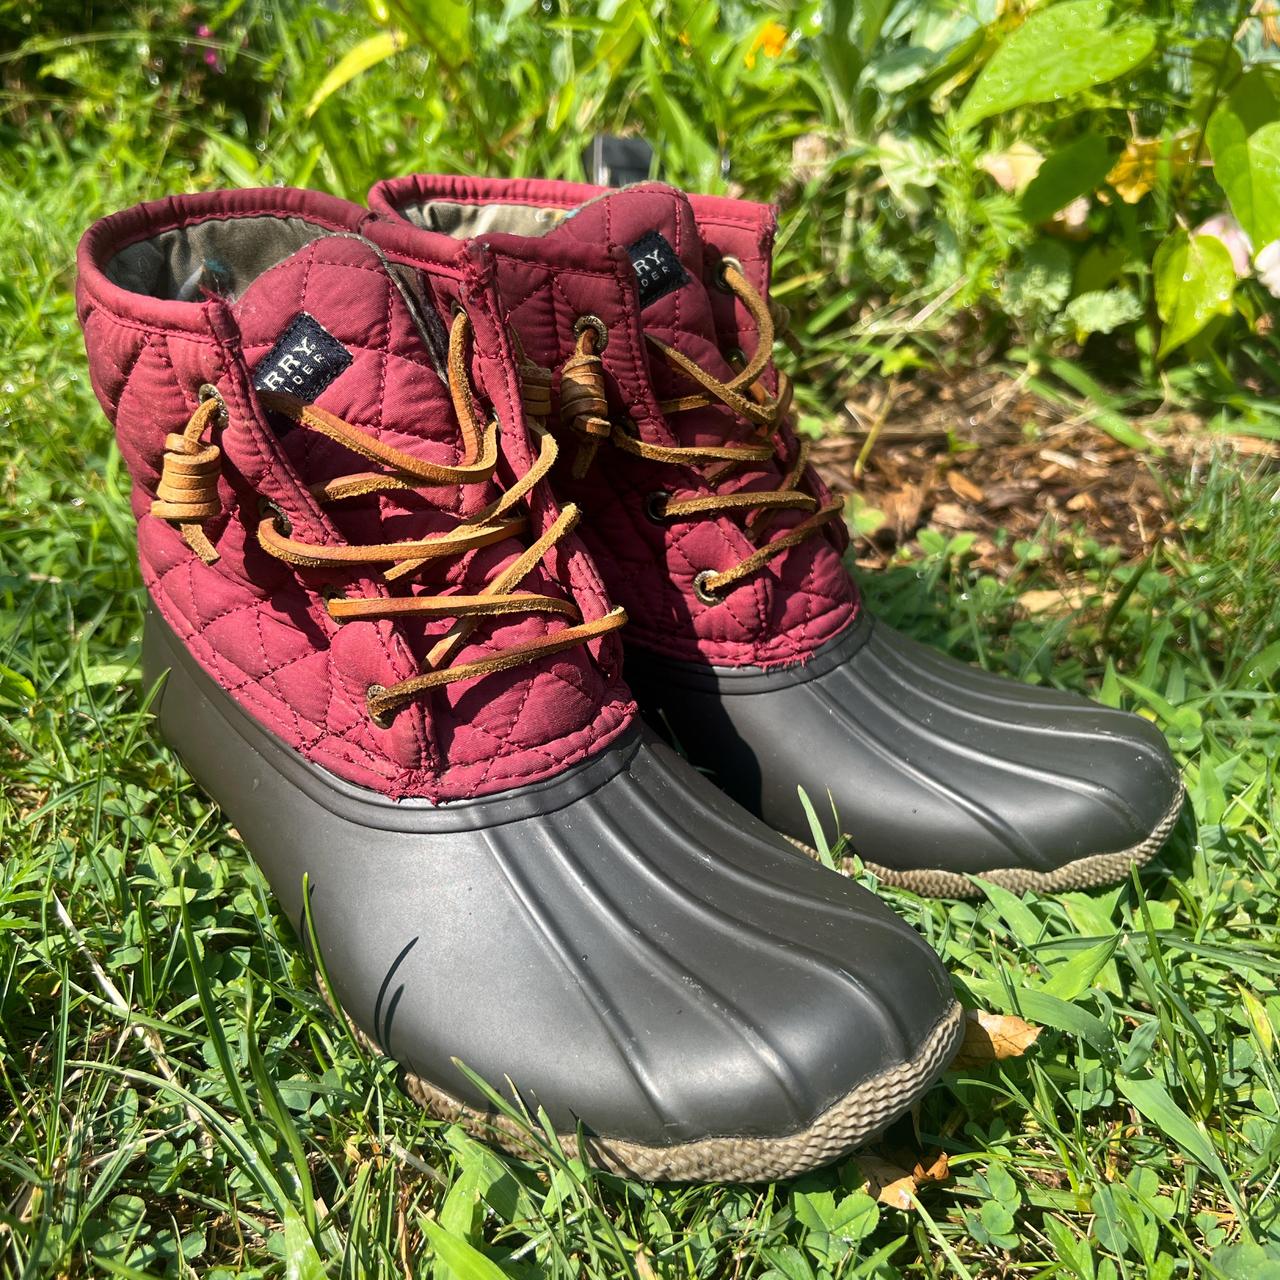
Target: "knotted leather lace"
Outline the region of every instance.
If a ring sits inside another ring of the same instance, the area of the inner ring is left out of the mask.
[[[622,608],[585,622],[573,602],[544,594],[516,591],[525,578],[580,519],[579,509],[570,503],[539,538],[477,593],[394,597],[328,598],[327,610],[336,621],[452,617],[455,624],[427,653],[422,673],[386,687],[372,685],[367,696],[369,713],[379,724],[424,690],[500,671],[576,646],[621,627],[627,618]],[[385,491],[487,483],[498,462],[497,420],[482,425],[469,384],[466,353],[470,322],[460,310],[451,327],[447,373],[450,391],[463,439],[461,463],[449,466],[427,462],[382,441],[321,408],[281,393],[259,392],[260,403],[306,429],[323,434],[359,456],[386,469],[347,474],[311,487],[312,494],[321,505]],[[258,542],[270,555],[300,568],[385,566],[382,577],[392,582],[439,558],[452,557],[526,533],[529,526],[528,515],[515,513],[516,506],[549,471],[557,456],[556,440],[538,423],[530,422],[540,452],[532,467],[497,499],[443,534],[407,541],[354,545],[320,544],[294,538],[286,517],[271,504],[257,529]],[[182,433],[167,436],[162,475],[151,513],[178,523],[185,541],[208,563],[218,558],[200,523],[220,512],[217,494],[219,449],[200,440],[223,409],[211,387]],[[577,619],[570,626],[457,667],[444,665],[484,617],[533,613]],[[536,386],[525,389],[535,408],[539,404]]]
[[[609,420],[598,329],[581,324],[575,352],[561,370],[560,418],[581,437],[573,469],[576,478],[584,476],[604,440],[646,461],[707,469],[701,474],[708,486],[718,485],[744,465],[771,462],[777,453],[776,432],[786,422],[793,394],[787,374],[777,371],[778,393],[770,397],[761,379],[775,343],[775,322],[767,302],[755,291],[737,266],[726,260],[721,274],[725,284],[742,302],[758,326],[759,341],[755,354],[731,380],[721,380],[673,347],[646,333],[646,341],[670,364],[701,388],[698,392],[658,402],[664,416],[721,404],[756,428],[743,442],[723,445],[667,446],[642,442],[628,425]],[[664,493],[650,495],[649,516],[660,521],[675,521],[730,512],[749,512],[743,526],[758,549],[725,571],[699,573],[695,582],[699,594],[710,599],[761,568],[773,558],[819,532],[843,507],[840,498],[825,503],[799,486],[808,464],[809,443],[802,440],[776,489],[709,493],[683,498]],[[808,517],[768,542],[761,542],[775,514],[783,510],[807,511]]]

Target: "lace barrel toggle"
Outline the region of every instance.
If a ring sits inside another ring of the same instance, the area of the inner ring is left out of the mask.
[[[177,524],[185,542],[207,565],[216,562],[220,557],[202,528],[202,523],[216,516],[222,511],[217,490],[220,475],[221,450],[213,443],[201,444],[201,438],[212,423],[225,414],[224,402],[214,389],[206,384],[201,390],[203,398],[182,433],[171,433],[166,436],[161,473],[150,511],[156,517]]]
[[[544,421],[549,417],[552,411],[552,388],[553,376],[551,370],[538,364],[527,356],[517,334],[513,330],[510,334],[520,377],[522,403],[525,413],[529,417]]]
[[[594,317],[582,317],[577,326],[578,336],[574,354],[562,365],[560,377],[560,410],[563,419],[584,438],[575,456],[572,471],[575,478],[581,479],[590,467],[600,443],[611,436],[613,426],[608,416],[609,411],[603,361],[600,354],[605,342],[603,323]]]

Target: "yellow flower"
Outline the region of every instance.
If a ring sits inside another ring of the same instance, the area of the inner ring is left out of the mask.
[[[788,39],[786,28],[775,21],[768,21],[759,29],[744,59],[746,65],[750,70],[755,67],[758,53],[763,53],[766,58],[777,59],[785,48]]]
[[[1196,160],[1199,148],[1197,130],[1187,129],[1167,138],[1131,138],[1105,179],[1126,204],[1136,204],[1154,187],[1162,172],[1174,177],[1184,171]]]

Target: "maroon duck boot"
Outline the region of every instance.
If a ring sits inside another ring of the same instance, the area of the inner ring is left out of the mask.
[[[555,372],[564,460],[553,483],[584,511],[582,533],[611,593],[631,615],[624,638],[627,677],[647,718],[733,797],[798,843],[812,840],[802,789],[833,841],[843,835],[881,880],[932,895],[972,895],[977,875],[1019,891],[1081,888],[1121,879],[1160,849],[1178,817],[1184,789],[1164,738],[1149,722],[1067,693],[1028,687],[957,663],[893,631],[867,613],[841,561],[848,540],[838,506],[810,468],[789,422],[787,381],[771,362],[773,328],[768,293],[775,211],[765,206],[716,197],[691,197],[654,182],[614,191],[575,184],[417,176],[379,184],[369,202],[383,216],[453,237],[480,234],[494,258],[504,314],[530,360]]]
[[[474,240],[443,237],[398,249],[362,209],[315,193],[271,189],[183,196],[127,210],[93,226],[80,245],[78,298],[93,383],[132,476],[140,562],[151,605],[143,647],[148,681],[167,673],[157,706],[160,730],[241,834],[301,932],[306,892],[333,999],[373,1043],[400,1063],[408,1092],[430,1109],[526,1154],[532,1143],[458,1064],[550,1116],[564,1146],[605,1167],[646,1178],[739,1180],[788,1176],[840,1157],[912,1104],[938,1075],[956,1046],[961,1021],[944,970],[923,939],[865,891],[801,857],[641,727],[619,672],[621,622],[573,529],[578,509],[558,506],[545,483],[558,446],[522,405],[547,413],[546,382],[523,389],[494,294],[492,257]]]

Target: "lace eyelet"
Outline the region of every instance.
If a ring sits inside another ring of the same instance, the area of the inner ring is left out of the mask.
[[[329,606],[334,600],[345,600],[346,596],[343,590],[330,584],[320,587],[319,594],[326,607],[326,611],[332,620],[341,623],[343,620],[334,616]]]
[[[224,398],[218,388],[211,383],[205,382],[200,385],[197,393],[201,402],[213,399],[218,403],[219,409],[218,413],[220,424],[225,425],[227,418],[227,407]]]
[[[726,361],[736,370],[740,370],[748,363],[746,354],[741,347],[732,347],[725,354]]]
[[[670,501],[671,495],[665,491],[656,491],[648,494],[645,499],[644,507],[646,516],[651,522],[661,525],[666,523],[665,512],[666,504]]]
[[[587,313],[578,317],[574,323],[574,330],[575,336],[580,335],[588,327],[594,330],[598,338],[597,355],[607,347],[609,335],[607,326],[598,316],[592,313]]]
[[[258,506],[259,515],[264,519],[272,519],[277,532],[288,538],[292,532],[291,522],[282,508],[275,502],[266,498],[260,498]]]
[[[709,579],[717,575],[715,570],[707,569],[698,573],[693,580],[693,589],[696,597],[703,603],[709,605],[715,605],[721,603],[721,597],[709,589],[706,585]]]
[[[726,270],[731,267],[741,274],[744,274],[742,265],[739,259],[730,255],[724,255],[716,266],[715,274],[713,282],[716,288],[725,293],[734,293],[726,278]]]
[[[368,686],[366,690],[366,708],[371,720],[378,728],[387,729],[391,727],[394,715],[393,711],[375,712],[372,706],[373,699],[386,692],[385,687],[376,683]]]

